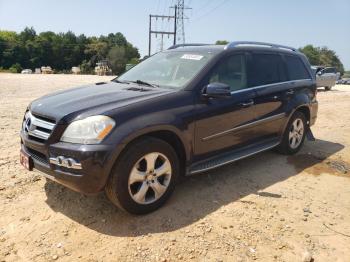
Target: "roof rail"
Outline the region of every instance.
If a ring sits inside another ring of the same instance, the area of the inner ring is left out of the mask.
[[[225,46],[225,49],[233,48],[238,46],[241,45],[251,45],[262,46],[266,46],[274,48],[286,49],[294,51],[297,51],[297,49],[292,47],[276,44],[262,42],[246,41],[235,41],[230,43]]]
[[[205,46],[210,44],[196,43],[190,43],[188,44],[177,44],[169,47],[168,50],[175,49],[182,47],[195,46]]]

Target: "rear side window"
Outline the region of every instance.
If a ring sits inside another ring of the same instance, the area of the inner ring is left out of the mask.
[[[263,85],[272,84],[285,81],[287,80],[286,74],[283,65],[280,55],[274,54],[251,54],[252,59],[249,67],[248,74],[248,83],[249,87],[259,86]]]
[[[289,78],[290,80],[294,80],[309,79],[310,78],[309,74],[300,58],[295,56],[285,56],[287,69],[289,74]]]

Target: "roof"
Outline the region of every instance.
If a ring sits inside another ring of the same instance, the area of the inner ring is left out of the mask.
[[[270,50],[289,53],[300,53],[296,48],[275,44],[260,42],[240,41],[232,42],[226,45],[197,44],[197,43],[192,44],[174,45],[167,50],[190,51],[188,52],[205,51],[203,52],[209,51],[218,52],[226,50],[238,49],[241,50]]]

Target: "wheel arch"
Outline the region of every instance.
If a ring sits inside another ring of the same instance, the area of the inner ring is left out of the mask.
[[[293,113],[293,114],[298,111],[304,114],[305,118],[306,118],[308,126],[310,124],[310,120],[311,114],[310,109],[308,105],[302,105],[297,108],[296,109]]]
[[[139,136],[138,136],[128,143],[131,145],[135,142],[139,140],[144,139],[148,137],[159,139],[167,143],[173,148],[179,159],[181,174],[181,175],[185,175],[186,166],[187,158],[186,150],[183,142],[179,136],[174,132],[169,130],[163,130],[160,130],[148,132]]]
[[[153,127],[142,129],[135,133],[130,134],[121,141],[118,145],[111,159],[109,168],[108,177],[109,177],[111,171],[121,155],[131,146],[136,142],[142,139],[149,137],[156,138],[164,141],[172,147],[179,158],[180,166],[181,170],[181,174],[184,175],[186,170],[186,164],[189,160],[191,156],[191,142],[185,142],[185,140],[180,133],[181,131],[172,126],[163,126],[161,127]]]
[[[281,137],[284,134],[289,122],[291,118],[294,114],[294,113],[298,111],[304,114],[306,118],[308,127],[310,124],[311,113],[310,106],[307,104],[300,104],[300,105],[296,107],[292,110],[291,111],[288,116],[287,120],[284,125],[281,133]]]

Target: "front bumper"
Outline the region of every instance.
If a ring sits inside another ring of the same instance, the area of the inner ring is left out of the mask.
[[[110,169],[110,156],[113,150],[113,147],[109,145],[83,145],[60,142],[48,145],[31,140],[22,130],[21,133],[21,149],[32,158],[33,162],[34,168],[44,173],[44,176],[61,184],[73,190],[86,194],[94,194],[103,190],[108,178]],[[56,158],[61,156],[65,158],[74,159],[76,162],[81,164],[81,168],[79,169],[62,166],[56,164],[50,163],[50,158]]]

